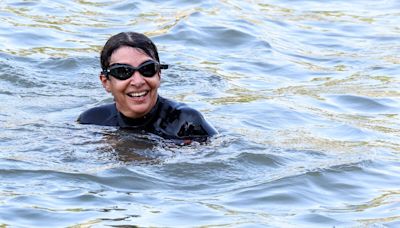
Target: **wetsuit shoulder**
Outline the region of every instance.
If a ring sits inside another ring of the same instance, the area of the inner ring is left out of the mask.
[[[163,106],[161,116],[164,121],[163,126],[165,130],[176,137],[181,138],[203,138],[215,135],[217,132],[205,119],[199,111],[188,106],[186,104],[173,101],[163,98],[162,102]]]
[[[104,105],[92,108],[82,113],[78,118],[78,123],[85,124],[91,124],[107,126],[118,126],[117,115],[117,111],[115,105],[116,104],[106,104],[108,105]]]

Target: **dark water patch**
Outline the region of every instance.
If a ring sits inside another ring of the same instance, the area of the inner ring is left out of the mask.
[[[3,91],[3,89],[0,90],[0,94],[3,98],[7,97],[7,98],[12,95],[14,94],[10,91]]]
[[[343,226],[345,227],[355,225],[355,224],[350,222],[348,223],[342,222],[339,220],[334,219],[322,213],[312,213],[308,214],[305,214],[300,216],[296,216],[294,217],[294,221],[300,222],[304,225],[308,227],[316,227],[321,226],[332,227]]]
[[[238,190],[225,195],[224,200],[224,205],[229,206],[233,210],[240,210],[240,208],[247,208],[250,204],[252,209],[263,210],[270,210],[270,212],[274,211],[276,214],[280,211],[284,211],[284,208],[290,206],[291,210],[309,207],[314,205],[314,199],[307,193],[308,191],[307,182],[301,182],[301,187],[299,186],[301,181],[297,181],[290,186],[286,183],[282,181],[275,182],[268,182],[268,184],[264,184],[245,189]]]
[[[176,25],[173,29],[170,34],[164,35],[157,38],[161,39],[165,42],[172,44],[178,44],[183,41],[182,45],[189,44],[190,42],[190,46],[196,46],[203,47],[225,49],[239,48],[244,47],[249,48],[253,47],[254,48],[270,48],[270,45],[266,41],[254,42],[254,35],[240,29],[234,28],[229,28],[221,26],[205,26],[201,27],[195,26],[196,24],[190,21],[198,17],[201,17],[201,13],[196,13],[191,15],[187,21],[182,21]]]
[[[175,148],[169,147],[159,148],[164,155],[157,168],[153,170],[160,178],[165,180],[175,188],[185,190],[195,191],[202,194],[208,192],[217,192],[230,187],[230,183],[233,181],[247,180],[251,174],[243,175],[246,173],[254,173],[249,169],[262,172],[268,169],[272,169],[275,165],[274,163],[276,158],[272,155],[253,155],[265,158],[265,160],[256,161],[252,160],[251,152],[248,150],[249,156],[246,156],[246,152],[242,152],[240,148],[244,146],[240,144],[240,139],[231,142],[226,138],[216,139],[206,145],[193,145],[189,147],[179,147]],[[254,144],[253,150],[259,149],[259,146]],[[215,149],[216,145],[221,149],[217,151]],[[242,165],[237,164],[242,161]]]
[[[104,148],[105,151],[112,151],[112,154],[115,156],[114,159],[124,162],[128,164],[156,164],[173,155],[167,150],[161,150],[164,143],[162,139],[157,136],[149,134],[144,134],[128,130],[122,130],[124,129],[108,133],[105,133],[101,140],[105,143]],[[172,141],[170,145],[174,145]]]
[[[103,99],[98,94],[97,90],[103,91],[100,84],[98,80],[98,69],[93,65],[97,65],[97,60],[93,58],[78,57],[74,58],[50,58],[41,62],[33,58],[23,57],[23,58],[6,55],[7,64],[3,65],[3,75],[1,75],[5,86],[2,93],[10,95],[19,94],[10,98],[9,100],[15,107],[26,106],[22,109],[34,116],[59,112],[60,115],[66,114],[66,110],[74,111],[71,109],[81,109],[70,114],[77,116],[82,111],[84,106],[88,103],[87,99],[82,99],[87,94],[89,90],[93,91],[92,99],[89,99],[89,103],[97,103]],[[103,96],[107,94],[104,91]],[[68,102],[72,99],[75,101]]]
[[[22,68],[7,65],[3,65],[0,69],[1,73],[0,72],[0,77],[2,81],[8,83],[17,88],[19,89],[17,90],[22,90],[22,88],[40,88],[45,86],[46,85],[33,77],[27,77],[27,75],[31,73]]]
[[[161,80],[160,94],[166,98],[173,99],[186,103],[191,106],[202,111],[213,109],[205,100],[214,97],[221,93],[226,83],[216,71],[215,73],[213,68],[207,65],[199,67],[198,66],[194,67],[193,63],[182,65],[174,65],[168,71],[164,71]],[[197,91],[194,95],[193,91]]]
[[[3,80],[8,81],[19,88],[22,87],[29,89],[37,87],[48,87],[59,84],[66,86],[71,84],[69,83],[75,83],[77,86],[86,88],[91,85],[95,84],[99,87],[98,77],[99,73],[98,60],[94,58],[77,57],[71,58],[51,58],[41,61],[34,58],[24,57],[20,57],[9,55],[5,55],[2,63],[4,63],[0,69],[3,72],[1,76]],[[36,93],[40,93],[43,90],[37,90]]]
[[[387,83],[392,82],[394,83],[396,78],[388,76],[391,75],[396,75],[398,68],[396,65],[377,65],[373,66],[369,67],[371,68],[364,70],[367,72],[372,75],[376,75],[376,77],[381,79],[383,83],[384,82]]]
[[[31,189],[28,191],[37,192],[44,195],[47,191],[60,190],[57,186],[62,182],[65,189],[77,189],[81,188],[85,189],[89,188],[94,190],[95,189],[102,191],[108,190],[129,191],[137,191],[147,189],[147,190],[156,189],[164,189],[169,186],[165,184],[161,184],[162,180],[158,180],[143,173],[139,173],[138,170],[135,171],[124,168],[120,168],[116,169],[111,169],[106,172],[100,173],[93,175],[78,173],[68,173],[49,170],[0,170],[5,182],[29,177],[30,181],[23,183]],[[79,200],[90,204],[95,203],[97,196],[83,194],[76,196],[79,198],[73,197],[76,202],[71,202],[72,198],[68,197],[67,203],[69,201],[71,205],[75,205]],[[45,181],[47,186],[52,186],[55,188],[44,190],[43,180]],[[22,190],[23,193],[26,190]],[[24,199],[30,199],[29,197]],[[63,202],[66,199],[62,199]]]
[[[38,5],[37,3],[30,1],[32,2],[28,1],[8,1],[11,2],[6,4],[10,6],[23,7],[30,7]]]
[[[108,7],[110,10],[119,12],[124,11],[129,11],[130,13],[135,12],[139,13],[138,12],[137,10],[138,10],[140,3],[141,2],[135,1],[121,1],[123,2],[119,2],[116,4],[109,5]]]
[[[361,128],[357,126],[353,126],[348,124],[341,124],[339,125],[335,124],[337,125],[327,127],[327,128],[318,130],[320,131],[321,136],[323,135],[328,138],[331,138],[335,140],[351,141],[355,142],[356,141],[365,141],[363,142],[373,141],[377,139],[382,137],[383,136],[376,133],[371,130]]]
[[[252,166],[259,166],[265,168],[269,167],[272,168],[276,168],[282,166],[286,162],[282,161],[282,158],[276,155],[270,154],[257,154],[249,152],[242,152],[235,160],[234,162],[246,168],[248,168]]]
[[[174,188],[186,191],[196,191],[201,192],[206,191],[211,191],[214,187],[228,185],[238,177],[238,170],[232,166],[221,161],[211,161],[207,162],[195,163],[186,161],[186,162],[181,161],[180,164],[172,163],[168,163],[163,165],[158,172],[162,176],[167,179],[169,183],[173,184]]]
[[[184,63],[186,64],[173,65],[168,70],[163,72],[162,85],[161,89],[166,86],[166,90],[173,89],[179,89],[174,87],[178,87],[182,90],[188,87],[192,87],[197,86],[195,87],[205,89],[208,88],[219,88],[225,84],[222,78],[214,73],[212,67],[208,68],[207,64],[203,67],[198,67],[194,68],[192,64],[188,63]]]
[[[375,40],[377,42],[378,42],[383,46],[385,42],[388,42],[389,44],[393,44],[393,48],[396,48],[395,44],[400,40],[400,37],[398,36],[382,34],[383,35],[379,34],[380,35],[368,36],[364,37],[368,39]]]
[[[13,33],[12,40],[10,41],[15,44],[19,44],[18,46],[26,47],[30,47],[37,46],[40,44],[45,43],[57,43],[55,38],[51,39],[52,37],[45,33],[37,33],[33,31],[29,32],[25,32]],[[20,44],[23,43],[23,45]]]
[[[219,107],[227,111],[223,118],[225,119],[219,121],[223,123],[224,120],[231,123],[231,131],[234,130],[243,129],[244,133],[249,133],[248,137],[251,141],[253,135],[251,133],[256,131],[250,131],[256,126],[257,132],[262,130],[264,134],[269,130],[287,128],[300,124],[305,125],[311,125],[318,122],[325,121],[320,116],[300,110],[293,110],[292,108],[284,106],[271,100],[266,100],[261,99],[251,102],[233,102],[225,101],[223,106]],[[235,118],[236,114],[243,117],[239,119]],[[260,113],[264,113],[261,116]]]
[[[262,89],[261,85],[265,89],[269,88],[264,86],[269,84],[267,84],[269,79],[271,84],[276,83],[276,81],[272,79],[278,76],[278,74],[282,74],[286,69],[289,65],[285,65],[281,62],[275,62],[272,57],[265,56],[265,57],[252,60],[241,60],[237,59],[236,61],[232,62],[227,62],[222,65],[224,67],[225,71],[230,72],[231,75],[235,75],[238,77],[243,78],[243,81],[251,80],[247,75],[254,75],[251,79],[259,79],[257,83],[250,83],[252,88]],[[261,88],[257,88],[258,83]]]
[[[12,226],[23,227],[64,227],[78,225],[85,225],[89,224],[92,226],[100,223],[103,221],[122,221],[126,220],[132,222],[127,218],[135,218],[139,216],[135,214],[124,216],[113,216],[112,213],[123,213],[118,208],[114,208],[90,209],[89,210],[78,208],[69,208],[62,210],[49,210],[46,208],[39,208],[41,207],[33,208],[25,208],[3,207],[4,210],[7,210],[11,213],[5,213],[4,216],[0,216],[5,218],[0,220],[7,221],[6,218],[16,214],[22,216],[13,216],[16,218],[11,222],[6,223]],[[45,224],[40,222],[47,218],[52,221]]]
[[[140,172],[141,170],[143,171],[147,170],[138,168],[132,169],[120,168],[110,170],[98,176],[92,176],[89,182],[92,180],[108,188],[117,189],[120,191],[130,191],[148,190],[153,190],[170,189],[170,183],[162,179],[156,177],[158,176],[149,175],[145,172]]]
[[[86,72],[91,72],[96,73],[94,72],[100,71],[99,62],[99,60],[94,58],[79,57],[75,57],[57,58],[52,57],[39,62],[37,65],[38,68],[43,70],[47,70],[53,72],[68,73],[71,77],[73,73]]]
[[[75,57],[67,57],[63,58],[59,57],[58,58],[54,57],[43,59],[33,66],[41,70],[40,73],[46,74],[55,78],[55,79],[62,75],[69,76],[70,81],[75,80],[80,78],[80,74],[93,74],[95,80],[99,74],[101,70],[100,65],[100,61],[98,57],[91,57],[77,56]]]
[[[364,165],[369,163],[359,163],[359,164],[335,166],[327,171],[308,172],[299,176],[295,176],[277,180],[256,186],[249,189],[241,189],[224,196],[226,204],[232,209],[240,208],[244,205],[252,205],[253,208],[269,210],[271,214],[275,215],[287,210],[283,209],[281,205],[289,205],[294,215],[302,210],[306,209],[310,214],[302,212],[300,217],[297,216],[293,219],[304,219],[303,216],[309,217],[309,221],[315,225],[321,222],[320,219],[333,222],[333,223],[346,221],[342,219],[341,215],[332,213],[328,214],[321,209],[319,205],[336,208],[341,206],[340,202],[348,202],[361,203],[369,197],[366,191],[367,187],[365,185],[373,184],[374,185],[381,181],[385,182],[384,185],[390,183],[390,180],[381,178],[372,173],[365,175],[363,170],[368,170],[368,164],[364,169]],[[341,182],[342,178],[351,179],[351,183],[345,184]],[[336,198],[334,202],[327,202],[326,199],[332,197]],[[326,217],[319,217],[323,213]],[[243,202],[239,199],[245,199]],[[347,221],[352,223],[351,219]],[[379,194],[378,190],[375,194]]]
[[[340,103],[337,105],[347,109],[357,112],[366,113],[395,113],[397,109],[394,105],[397,105],[395,101],[387,98],[375,98],[365,97],[353,95],[342,95],[338,96],[330,96],[335,102]]]
[[[79,108],[85,104],[81,97],[76,97],[75,99],[71,99],[71,95],[49,95],[51,96],[46,95],[34,96],[31,93],[21,96],[22,100],[17,104],[25,107],[21,109],[26,112],[25,115],[37,116],[42,115],[47,115],[48,117],[53,113],[59,112],[61,114],[61,112],[65,112],[72,109]],[[74,114],[78,115],[79,113]]]
[[[19,157],[9,158],[8,157],[8,156],[11,157],[10,155],[10,151],[8,151],[6,145],[2,143],[1,148],[0,146],[2,152],[4,153],[8,152],[9,154],[5,156],[4,155],[1,156],[0,161],[1,166],[4,170],[5,173],[6,171],[5,170],[11,171],[12,170],[19,170],[24,168],[29,167],[33,164],[32,163],[28,161],[23,161],[19,159],[17,158]],[[3,140],[2,138],[2,142],[4,142]]]
[[[10,206],[2,206],[1,209],[5,211],[0,217],[1,221],[5,221],[7,225],[15,226],[32,227],[50,227],[67,225],[72,224],[67,217],[65,212],[50,212],[43,209],[31,208],[22,208]],[[44,224],[40,222],[46,219],[50,220]],[[7,219],[13,217],[12,222]],[[19,216],[13,216],[17,214]]]

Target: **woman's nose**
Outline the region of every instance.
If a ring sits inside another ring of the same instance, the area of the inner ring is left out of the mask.
[[[130,84],[134,86],[140,86],[144,84],[145,82],[145,81],[139,71],[135,71],[131,77],[130,80]]]

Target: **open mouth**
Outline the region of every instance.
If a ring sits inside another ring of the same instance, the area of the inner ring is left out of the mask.
[[[146,96],[149,92],[148,89],[147,91],[137,92],[126,93],[128,94],[126,95],[133,98],[137,98]]]

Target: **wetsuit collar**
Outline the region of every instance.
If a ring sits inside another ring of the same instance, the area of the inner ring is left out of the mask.
[[[160,96],[158,96],[156,103],[149,113],[148,112],[145,116],[138,118],[132,118],[124,116],[121,112],[118,111],[117,115],[118,123],[120,127],[135,128],[145,127],[147,125],[153,120],[156,115],[157,115],[160,104]]]

